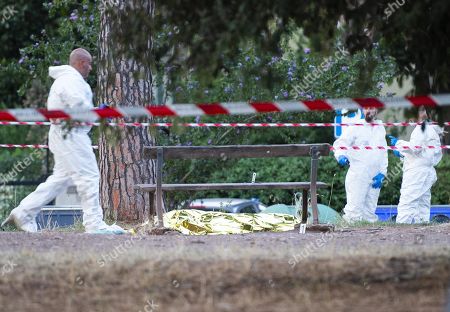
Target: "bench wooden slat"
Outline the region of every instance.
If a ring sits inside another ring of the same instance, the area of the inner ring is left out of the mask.
[[[191,191],[214,190],[239,190],[262,189],[310,189],[310,182],[262,182],[260,183],[213,183],[181,184],[162,184],[162,191]],[[143,191],[152,192],[156,191],[156,184],[139,184],[135,186],[135,188]],[[317,182],[317,188],[323,189],[329,186],[325,183],[321,182]]]
[[[280,157],[287,157],[306,156],[310,155],[311,149],[314,146],[320,153],[320,155],[325,156],[329,155],[330,151],[330,144],[285,144],[283,145],[239,145],[217,146],[163,146],[164,151],[163,155],[164,159],[190,159],[213,158],[257,158]],[[156,159],[158,146],[144,146],[144,157],[152,159]]]

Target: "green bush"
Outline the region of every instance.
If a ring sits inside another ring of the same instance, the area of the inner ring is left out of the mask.
[[[446,154],[436,168],[438,180],[432,189],[432,204],[450,204],[450,155]]]
[[[172,168],[167,172],[171,173],[180,172],[180,168],[190,167],[189,173],[182,182],[189,183],[196,183],[219,182],[227,183],[236,182],[251,182],[253,172],[257,173],[256,181],[261,182],[293,182],[310,181],[310,157],[288,158],[270,158],[254,159],[224,160],[213,161],[209,160],[177,161],[177,165],[172,162],[167,162],[167,168]],[[345,191],[343,192],[343,182],[345,170],[338,167],[333,157],[322,157],[319,162],[318,180],[327,183],[332,187],[332,189],[319,191],[319,202],[341,209],[345,200]],[[220,191],[198,192],[189,196],[180,193],[176,194],[169,194],[169,202],[174,202],[172,208],[175,207],[187,197],[195,198],[208,197],[227,197],[258,198],[263,203],[268,205],[278,203],[284,203],[289,204],[293,203],[294,191],[290,190],[263,190],[255,191]],[[176,176],[172,176],[171,182],[181,182]],[[182,164],[186,162],[190,163],[190,165]]]
[[[256,182],[271,182],[310,181],[310,158],[306,157],[292,158],[272,158],[229,160],[201,160],[168,162],[166,166],[167,170],[165,179],[169,179],[169,182],[197,183],[220,182],[224,183],[239,182],[251,182],[253,172],[257,173]],[[334,158],[331,154],[329,157],[321,157],[319,163],[318,180],[330,185],[329,190],[320,190],[318,201],[340,211],[344,208],[346,201],[345,184],[345,177],[347,170],[338,166]],[[207,191],[188,194],[184,193],[167,194],[172,209],[188,198],[219,197],[258,198],[264,204],[269,205],[278,203],[291,204],[294,199],[294,191],[286,190],[263,190],[255,191]],[[401,163],[399,159],[389,154],[389,162],[387,178],[380,193],[378,204],[382,205],[397,205],[399,200],[402,175]],[[450,200],[450,169],[450,157],[445,156],[437,168],[438,176],[438,181],[432,189],[432,204],[448,204]],[[181,182],[178,177],[185,177]]]

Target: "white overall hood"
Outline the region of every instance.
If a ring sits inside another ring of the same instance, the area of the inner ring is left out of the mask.
[[[81,78],[82,78],[81,74],[73,67],[69,65],[62,65],[60,66],[53,66],[49,67],[49,76],[55,80],[65,75],[75,75],[80,77]]]

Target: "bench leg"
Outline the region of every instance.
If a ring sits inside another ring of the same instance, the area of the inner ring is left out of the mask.
[[[157,221],[157,227],[162,228],[163,226],[163,210],[162,205],[163,207],[162,190],[162,180],[163,158],[163,150],[162,148],[158,148],[157,153],[156,174],[157,172],[156,183],[156,211],[158,223]]]
[[[306,224],[307,223],[308,213],[308,191],[307,189],[303,189],[302,192],[302,218],[301,222],[302,224]]]
[[[313,224],[318,224],[319,222],[318,217],[317,196],[317,178],[318,162],[320,154],[316,147],[312,147],[311,150],[311,170],[310,185],[311,203],[313,219]]]
[[[152,225],[154,221],[156,216],[155,201],[155,197],[153,192],[148,192],[149,200],[149,216],[152,223]]]

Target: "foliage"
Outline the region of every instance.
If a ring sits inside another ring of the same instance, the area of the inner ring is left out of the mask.
[[[353,96],[357,90],[357,70],[370,58],[378,62],[370,81],[370,87],[367,91],[368,95],[376,96],[385,83],[390,82],[395,74],[395,66],[391,60],[382,58],[382,51],[377,44],[371,53],[363,52],[355,55],[324,59],[307,48],[297,51],[285,44],[281,58],[269,54],[259,57],[254,48],[243,49],[237,59],[227,61],[226,66],[213,81],[203,81],[200,73],[193,69],[171,81],[169,85],[171,98],[177,103],[239,101],[244,100],[256,101],[261,100],[285,101],[300,99],[310,100],[318,98],[335,98]],[[226,129],[222,128],[202,129],[188,129],[179,127],[166,130],[160,140],[160,144],[170,145],[175,144],[264,144],[332,142],[332,130],[328,128],[304,128]],[[242,116],[197,117],[195,121],[208,122],[328,122],[335,116],[333,112],[310,112],[308,113],[285,113]],[[327,67],[302,91],[300,86],[305,85],[303,78],[321,66],[323,63]],[[278,77],[269,89],[261,80],[264,72]],[[170,66],[165,73],[170,72]]]
[[[4,60],[0,60],[0,108],[10,107],[13,105],[17,105],[17,103],[20,103],[21,98],[17,92],[17,88],[25,82],[25,78],[26,72],[21,71],[15,63],[7,60],[3,59]]]
[[[377,63],[365,92],[365,96],[376,96],[384,83],[391,82],[395,74],[395,65],[392,60],[383,56],[382,51],[376,43],[372,52],[361,52],[351,57],[344,53],[338,54],[344,48],[337,43],[335,49],[337,57],[322,58],[318,53],[311,53],[310,49],[294,50],[286,44],[283,48],[283,53],[280,57],[269,54],[259,57],[257,51],[253,47],[241,50],[240,54],[235,59],[227,61],[224,67],[214,80],[204,81],[200,73],[195,69],[190,69],[187,75],[177,75],[171,82],[170,89],[174,91],[173,96],[176,102],[205,102],[251,100],[267,100],[314,99],[318,98],[355,96],[361,91],[357,89],[359,68],[364,66],[368,62],[373,60]],[[169,74],[171,70],[170,66],[164,74]],[[270,81],[263,82],[264,77]],[[308,74],[310,79],[306,81]]]
[[[316,51],[332,51],[338,23],[345,33],[345,43],[352,53],[364,49],[371,49],[372,43],[382,40],[388,50],[388,54],[393,56],[398,64],[402,74],[414,76],[419,92],[443,92],[449,89],[449,78],[450,67],[448,54],[450,26],[448,22],[450,18],[450,3],[446,0],[409,1],[405,2],[387,0],[375,1],[331,1],[322,0],[300,3],[292,0],[270,1],[251,0],[247,1],[230,1],[226,3],[220,0],[208,1],[186,2],[178,0],[169,0],[158,3],[154,19],[142,15],[138,4],[126,5],[113,12],[116,20],[115,38],[129,54],[139,61],[151,63],[155,60],[146,60],[141,57],[146,48],[147,38],[141,34],[152,34],[172,27],[171,35],[165,45],[161,45],[156,53],[159,59],[166,58],[170,64],[193,66],[213,75],[217,74],[224,65],[226,59],[232,59],[239,54],[239,49],[250,41],[254,41],[259,52],[279,53],[280,40],[294,28],[302,28]],[[142,6],[148,1],[141,1]],[[433,78],[430,85],[429,77]],[[370,66],[364,69],[371,70]]]
[[[126,54],[155,68],[158,80],[167,82],[167,91],[175,102],[197,102],[312,99],[333,97],[376,96],[384,83],[388,83],[398,71],[420,77],[425,73],[432,73],[438,83],[432,86],[433,91],[447,89],[448,59],[444,58],[448,44],[448,5],[445,0],[408,3],[388,19],[383,12],[389,1],[367,2],[353,6],[347,2],[317,2],[299,5],[291,1],[265,2],[258,1],[230,2],[225,6],[219,1],[187,2],[168,0],[157,4],[155,21],[128,7],[109,6],[113,18],[117,18],[117,28],[113,29],[118,50],[126,48]],[[8,22],[8,32],[3,33],[0,42],[7,47],[0,56],[0,102],[9,107],[16,106],[20,101],[24,106],[42,107],[51,82],[47,75],[49,66],[67,63],[67,57],[73,48],[82,46],[96,54],[99,23],[99,1],[56,0],[45,4],[18,1],[22,12]],[[282,159],[174,162],[167,163],[166,181],[198,182],[229,181],[249,181],[252,172],[257,172],[260,180],[295,181],[309,179],[309,159],[286,158]],[[333,142],[332,130],[328,128],[285,128],[281,129],[215,128],[188,129],[180,127],[157,130],[158,144],[174,145],[267,144]],[[333,113],[285,113],[245,116],[211,117],[196,118],[202,122],[317,122],[333,120]],[[320,160],[319,180],[334,184],[330,205],[341,210],[345,202],[344,179],[345,170],[339,168],[331,156]],[[12,128],[2,128],[0,142],[29,143],[45,143],[45,129]],[[439,182],[434,189],[433,202],[448,203],[447,170],[449,159],[445,158],[438,168]],[[277,191],[254,193],[228,193],[227,196],[259,196],[264,203],[291,202],[292,192]],[[0,152],[0,164],[4,173],[17,161],[27,156],[29,151],[17,150]],[[400,174],[381,192],[380,203],[391,203],[398,198]],[[37,176],[42,171],[42,159],[18,178],[23,179]],[[319,68],[325,68],[306,88],[300,87],[307,76]],[[148,56],[148,46],[141,46],[141,41],[147,43],[146,33],[153,36],[153,47],[150,58],[142,60],[143,55]],[[319,200],[327,204],[330,200],[330,192],[323,191]],[[335,56],[346,45],[354,55]],[[177,194],[172,198],[175,205],[185,199],[185,195]],[[342,28],[335,28],[340,15],[344,16]],[[89,82],[95,91],[96,82],[95,75],[91,75]],[[124,1],[100,1],[104,3],[116,4]],[[363,32],[364,27],[370,29],[371,33]],[[396,163],[391,159],[390,168]],[[188,121],[182,118],[175,122]],[[427,61],[419,62],[425,56]]]
[[[436,168],[437,176],[437,181],[432,189],[432,204],[450,204],[450,191],[449,193],[450,185],[450,156],[446,153],[443,158]]]
[[[303,181],[305,182],[310,180],[310,157],[299,157],[297,158],[273,158],[249,159],[218,161],[217,162],[202,160],[193,161],[194,165],[191,169],[195,167],[194,171],[185,182],[220,182],[224,183],[239,182],[251,182],[253,171],[257,174],[256,182],[286,182]],[[333,157],[322,157],[319,163],[318,180],[327,183],[331,186],[333,191],[329,190],[319,190],[319,202],[341,209],[345,203],[345,192],[343,184],[345,171],[337,166]],[[208,192],[201,192],[194,194],[190,194],[191,198],[201,198],[206,196],[216,197],[258,198],[261,202],[268,205],[278,203],[293,204],[294,196],[294,191],[290,190],[262,190],[258,191],[234,191],[226,192],[222,191]],[[211,170],[213,166],[220,167],[220,170]],[[170,194],[172,200],[176,199],[176,195]]]
[[[377,44],[370,53],[366,52],[325,59],[307,48],[299,50],[292,49],[287,41],[283,46],[281,57],[268,54],[262,56],[255,51],[255,47],[243,48],[236,59],[226,61],[224,69],[210,82],[202,80],[202,73],[192,69],[183,75],[179,75],[170,83],[171,94],[175,102],[215,102],[249,100],[285,100],[348,97],[356,94],[359,68],[370,59],[377,60],[377,67],[373,69],[367,94],[376,96],[385,82],[389,82],[395,74],[395,66],[389,58],[383,59],[381,50]],[[257,172],[262,179],[281,181],[309,180],[309,159],[289,159],[282,159],[211,161],[204,160],[190,161],[172,161],[167,163],[165,180],[176,182],[230,182],[249,181],[252,172]],[[333,128],[192,128],[175,127],[159,131],[158,145],[210,145],[255,144],[331,143],[334,141]],[[331,122],[334,116],[334,112],[311,112],[307,113],[285,113],[244,116],[196,117],[195,122]],[[287,191],[261,192],[235,192],[228,192],[228,196],[258,196],[264,203],[291,202],[293,193]],[[331,158],[325,158],[321,161],[326,169],[320,174],[325,182],[330,182],[330,172],[337,177],[343,174]],[[333,181],[337,188],[334,193],[331,203],[336,207],[343,207],[345,200],[345,191],[343,192],[343,178]],[[303,78],[321,66],[325,64],[325,68],[303,92],[296,86],[304,84]],[[174,208],[186,198],[186,194],[168,194]],[[269,88],[262,80],[263,74],[269,72],[276,77]],[[225,196],[224,192],[203,193],[189,195],[197,197],[207,194]],[[328,192],[322,192],[322,202],[329,202]],[[176,122],[187,121],[187,119],[181,119]],[[341,47],[337,46],[336,51]]]
[[[310,160],[307,156],[298,158],[276,158],[206,161],[208,160],[183,161],[171,162],[167,164],[168,175],[178,173],[188,166],[190,174],[185,176],[181,182],[179,177],[171,182],[199,183],[216,182],[251,182],[253,172],[257,173],[256,181],[263,182],[270,182],[309,181],[310,169]],[[346,202],[346,197],[344,181],[347,169],[338,167],[333,156],[321,157],[319,163],[318,180],[330,184],[330,189],[319,191],[319,202],[330,206],[340,212],[344,207]],[[218,191],[202,192],[187,194],[167,194],[172,208],[177,207],[185,198],[224,197],[257,198],[263,203],[269,205],[278,203],[291,204],[294,199],[294,191],[282,190],[262,190],[260,191],[232,191],[228,192]],[[380,205],[397,205],[400,197],[400,190],[402,178],[402,167],[400,161],[390,153],[387,180],[383,185],[378,203]],[[432,204],[448,204],[450,200],[448,189],[450,188],[450,180],[448,174],[450,167],[450,157],[445,156],[436,169],[438,173],[438,180],[432,189]]]
[[[0,43],[2,47],[0,51],[0,59],[8,59],[17,58],[19,55],[19,49],[33,42],[29,35],[37,33],[46,25],[50,28],[54,26],[54,21],[50,18],[42,5],[42,3],[38,1],[18,0],[0,0]],[[6,11],[6,15],[2,13]]]
[[[28,78],[25,84],[23,84],[19,90],[19,94],[24,95],[30,89],[31,83],[35,80],[39,80],[48,90],[52,82],[51,78],[48,75],[48,67],[57,65],[68,64],[68,56],[73,49],[79,47],[83,47],[90,51],[95,55],[97,50],[97,42],[99,27],[98,12],[93,1],[85,0],[81,1],[67,0],[61,0],[47,3],[44,3],[50,17],[56,20],[57,27],[53,29],[42,29],[38,35],[32,35],[33,44],[25,47],[20,50],[21,58],[19,61],[21,68],[28,70]],[[96,83],[95,75],[91,75],[88,81],[91,86],[95,87]],[[34,103],[34,105],[41,106],[46,103]],[[97,69],[94,65],[93,72]]]

